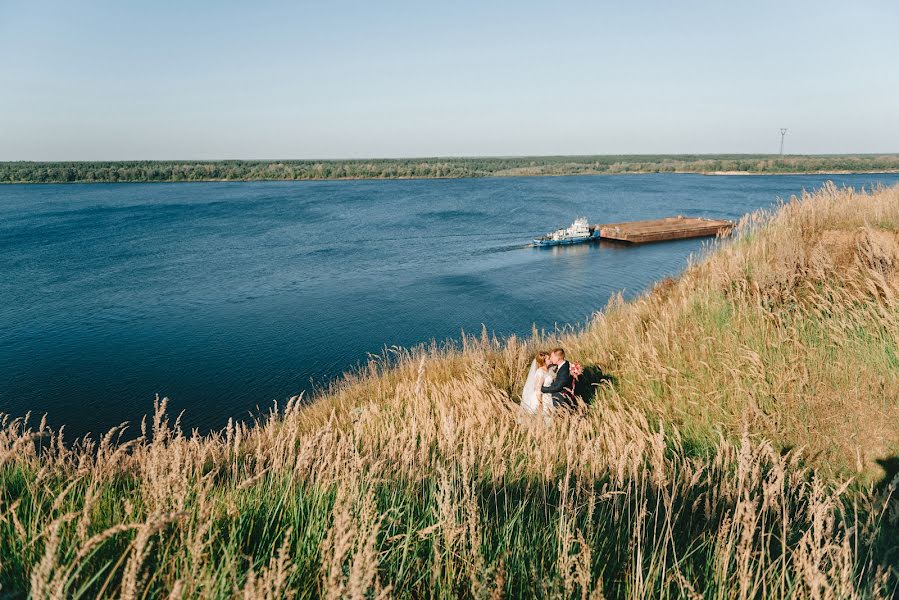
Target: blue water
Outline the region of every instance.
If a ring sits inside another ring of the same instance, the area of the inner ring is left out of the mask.
[[[704,242],[692,240],[635,247],[600,244],[549,249],[527,248],[529,239],[583,215],[595,223],[683,215],[734,218],[830,180],[855,187],[899,183],[899,175],[714,177],[655,175],[438,180],[0,186],[0,411],[18,415],[30,410],[75,435],[138,419],[151,409],[155,393],[171,397],[174,411],[186,410],[185,424],[203,429],[221,426],[229,416],[242,417],[329,379],[388,346],[458,337],[461,331],[478,332],[483,324],[500,335],[528,333],[533,328],[583,322],[618,290],[635,295],[661,277],[677,274]]]

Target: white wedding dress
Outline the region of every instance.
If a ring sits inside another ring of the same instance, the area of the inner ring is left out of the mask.
[[[534,415],[541,413],[545,415],[550,415],[552,408],[552,401],[551,394],[544,394],[540,391],[540,387],[550,385],[553,381],[555,376],[553,372],[549,370],[538,370],[534,361],[531,365],[522,393],[521,409],[524,414]]]

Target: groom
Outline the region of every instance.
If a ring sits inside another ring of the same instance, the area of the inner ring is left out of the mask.
[[[556,366],[557,371],[554,379],[551,385],[541,387],[543,393],[552,394],[553,406],[565,406],[571,408],[575,407],[575,400],[573,391],[574,383],[573,379],[570,373],[570,366],[567,360],[565,360],[565,351],[561,348],[556,348],[551,353],[549,361],[551,364]]]

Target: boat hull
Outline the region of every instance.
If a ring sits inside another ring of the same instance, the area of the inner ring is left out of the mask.
[[[533,240],[533,246],[538,247],[546,247],[579,244],[595,241],[600,239],[600,233],[598,230],[592,235],[587,237],[570,239],[555,240],[537,239]]]

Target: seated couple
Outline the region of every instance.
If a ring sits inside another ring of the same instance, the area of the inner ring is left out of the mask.
[[[521,409],[526,414],[542,414],[548,417],[555,407],[563,406],[571,408],[575,406],[574,381],[569,363],[566,359],[564,349],[556,348],[550,352],[539,351],[531,365],[522,393]]]

